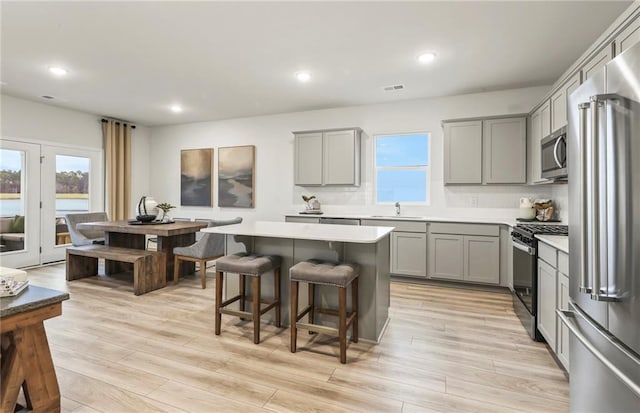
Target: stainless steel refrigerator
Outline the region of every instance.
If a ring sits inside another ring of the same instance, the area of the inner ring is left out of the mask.
[[[558,311],[559,318],[570,329],[570,411],[575,412],[640,412],[640,43],[620,55],[606,65],[603,71],[588,79],[568,98],[568,153],[570,220],[569,232],[570,262],[570,311]]]

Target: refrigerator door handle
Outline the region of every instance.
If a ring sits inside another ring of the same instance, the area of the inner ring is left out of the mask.
[[[577,314],[573,311],[563,310],[556,310],[556,313],[560,319],[567,327],[570,331],[585,347],[590,352],[601,362],[621,381],[634,392],[640,398],[640,386],[625,374],[592,344],[589,340],[580,330],[574,320]],[[622,352],[640,367],[640,361],[637,357],[630,353],[622,347],[610,337],[602,333],[599,328],[590,323],[585,317],[584,320],[588,323],[606,339],[609,343]]]
[[[592,279],[592,284],[591,299],[599,301],[601,290],[601,248],[599,235],[600,221],[600,197],[599,150],[600,138],[599,134],[600,120],[600,115],[599,110],[602,105],[602,101],[598,99],[598,94],[590,97],[591,123],[591,136],[587,141],[589,145],[587,152],[590,157],[588,164],[589,171],[589,175],[591,179],[591,196],[588,200],[587,208],[589,212],[588,221],[589,239],[591,243],[591,250],[589,254],[591,266],[590,267]]]
[[[587,187],[587,175],[589,171],[588,167],[587,140],[587,112],[590,107],[590,103],[582,103],[578,105],[580,122],[579,125],[579,139],[581,148],[580,171],[580,186],[582,202],[583,207],[580,212],[581,225],[580,238],[580,279],[579,292],[590,294],[592,291],[592,286],[590,278],[588,260],[589,255],[586,231],[587,232],[589,228],[589,216],[586,208],[588,204]]]

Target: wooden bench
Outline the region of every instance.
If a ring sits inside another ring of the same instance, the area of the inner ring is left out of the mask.
[[[133,264],[134,288],[135,295],[140,295],[166,286],[166,273],[164,253],[139,249],[133,249],[100,245],[85,245],[87,246],[70,247],[66,248],[66,280],[70,281],[91,276],[98,275],[98,258],[108,260],[129,263]]]

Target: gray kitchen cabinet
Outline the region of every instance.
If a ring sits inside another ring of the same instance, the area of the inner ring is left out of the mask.
[[[489,184],[526,183],[526,117],[507,116],[481,119],[449,120],[443,121],[444,135],[444,184]]]
[[[464,236],[464,279],[468,281],[495,284],[499,284],[499,261],[500,237],[474,236]]]
[[[361,129],[357,128],[349,129],[295,132],[294,133],[295,159],[294,164],[294,184],[301,186],[336,185],[360,185],[360,153]]]
[[[591,77],[595,73],[602,69],[606,63],[607,63],[612,59],[613,55],[612,50],[613,48],[611,44],[609,44],[598,53],[591,57],[591,58],[582,68],[582,77],[584,82]]]
[[[556,355],[568,372],[569,370],[569,335],[570,335],[568,327],[558,319],[556,320],[557,328],[557,334]],[[557,283],[557,309],[564,310],[569,310],[569,277],[561,272],[558,272]]]
[[[516,118],[492,119],[483,121],[483,139],[484,150],[483,155],[484,177],[483,181],[488,184],[511,183],[526,183],[526,118]]]
[[[637,18],[617,36],[614,41],[616,55],[618,55],[636,43],[640,42],[640,18]]]
[[[473,121],[444,123],[444,180],[445,184],[478,184],[482,183],[482,120],[475,120]]]
[[[320,222],[320,218],[316,217],[308,217],[288,216],[286,217],[285,218],[285,222],[306,223],[318,223]]]
[[[529,158],[529,181],[533,184],[547,182],[547,180],[542,178],[541,173],[541,148],[540,143],[543,138],[549,135],[551,127],[550,105],[550,101],[548,100],[531,115],[530,122],[531,126],[529,132],[528,150]]]
[[[426,233],[400,232],[392,232],[391,237],[391,273],[394,274],[418,277],[426,277],[427,273],[426,268],[426,261],[427,242]]]
[[[500,228],[496,225],[450,223],[431,223],[427,245],[428,257],[429,278],[440,279],[457,280],[498,285],[500,281]]]
[[[433,278],[457,280],[463,280],[464,276],[464,237],[460,235],[440,234],[429,234],[428,249],[429,278]]]
[[[552,95],[550,100],[551,108],[551,131],[555,131],[568,124],[567,117],[567,98],[572,92],[580,86],[581,82],[581,72],[578,72],[566,82]]]
[[[556,269],[541,259],[538,259],[538,312],[537,325],[538,329],[552,349],[556,350],[556,316],[555,312],[556,308]]]

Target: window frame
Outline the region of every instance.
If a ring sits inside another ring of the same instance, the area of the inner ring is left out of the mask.
[[[393,205],[398,202],[404,205],[425,206],[430,206],[431,196],[431,190],[430,181],[431,175],[432,143],[432,133],[427,131],[415,131],[411,132],[401,132],[397,133],[393,132],[373,134],[373,156],[372,160],[373,170],[373,205]],[[427,165],[401,166],[388,167],[390,166],[378,167],[377,162],[377,141],[378,137],[406,136],[409,135],[427,135],[427,148],[428,150]],[[398,171],[403,170],[425,171],[425,191],[426,201],[400,201],[378,202],[377,198],[378,188],[377,184],[378,178],[378,170]]]

